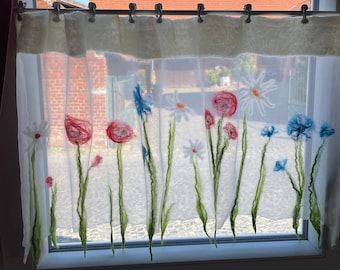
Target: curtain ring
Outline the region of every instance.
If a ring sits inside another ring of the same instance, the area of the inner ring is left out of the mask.
[[[19,1],[18,4],[17,9],[16,7],[17,17],[18,21],[22,21],[22,19],[21,12],[22,14],[26,6],[26,3],[25,3],[21,1]]]
[[[247,13],[248,16],[246,20],[245,21],[246,23],[250,23],[251,21],[251,17],[252,5],[250,4],[246,4],[244,7],[244,9]]]
[[[204,10],[204,4],[200,3],[197,5],[197,12],[198,20],[197,18],[198,23],[202,23],[203,22],[203,18],[202,20],[201,16]]]
[[[61,10],[60,3],[58,2],[53,2],[52,7],[53,5],[55,15],[55,19],[54,17],[53,21],[58,22],[60,21],[60,18],[59,18]]]
[[[308,5],[305,4],[301,6],[301,10],[302,12],[303,18],[301,22],[301,23],[305,24],[308,23],[307,15],[306,12],[307,14]]]
[[[136,4],[137,3],[129,3],[129,21],[130,23],[134,23],[135,21],[132,16],[135,12],[137,7]]]
[[[90,16],[91,17],[87,20],[90,22],[94,22],[95,20],[96,8],[96,4],[93,2],[89,2],[88,5]]]
[[[162,21],[162,5],[161,3],[157,3],[156,5],[155,3],[155,9],[156,13],[157,23],[161,23]]]

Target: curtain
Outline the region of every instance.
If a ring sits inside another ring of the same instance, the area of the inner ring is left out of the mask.
[[[245,24],[245,17],[206,15],[203,23],[197,23],[197,18],[156,21],[153,17],[140,16],[131,24],[125,16],[97,15],[94,22],[89,22],[87,13],[76,12],[60,15],[60,21],[55,21],[55,15],[47,11],[22,14],[22,20],[17,22],[17,102],[22,206],[23,210],[25,257],[31,251],[37,261],[49,235],[55,249],[63,243],[81,243],[85,255],[90,242],[109,242],[113,250],[135,240],[148,240],[151,259],[153,241],[160,240],[163,244],[172,239],[201,237],[218,246],[218,237],[289,233],[300,237],[304,220],[309,220],[321,239],[323,225],[330,230],[329,244],[333,247],[339,232],[339,174],[337,170],[339,113],[336,107],[339,99],[338,80],[340,30],[338,16],[311,17],[306,25],[297,17],[270,18],[257,16]]]

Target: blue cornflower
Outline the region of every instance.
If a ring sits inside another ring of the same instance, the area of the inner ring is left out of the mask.
[[[274,169],[274,171],[285,171],[286,167],[285,169],[287,163],[287,159],[282,159],[284,160],[280,160],[276,161]]]
[[[269,126],[265,126],[262,130],[261,132],[261,136],[264,136],[269,138],[273,136],[275,134],[279,132],[275,129],[275,127],[274,126],[268,127]]]
[[[335,129],[330,127],[329,124],[325,122],[326,123],[323,123],[321,127],[319,133],[321,139],[326,138],[334,134],[335,133]]]
[[[299,114],[295,114],[289,121],[287,127],[287,132],[291,137],[294,141],[298,141],[304,136],[307,141],[310,137],[311,136],[307,133],[314,130],[314,123],[312,119],[310,117]]]
[[[151,100],[147,100],[142,98],[140,87],[138,83],[133,92],[133,94],[134,100],[137,112],[140,118],[142,119],[143,115],[143,113],[146,114],[146,115],[151,113],[151,107],[152,103]]]

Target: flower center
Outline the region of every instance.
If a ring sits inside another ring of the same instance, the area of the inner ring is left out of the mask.
[[[36,140],[40,138],[41,136],[41,134],[37,133],[36,132],[35,137]]]
[[[197,153],[197,149],[196,148],[192,148],[192,153],[196,154]]]
[[[260,94],[259,90],[255,89],[253,89],[252,92],[253,96],[258,97],[260,96]]]
[[[181,102],[177,102],[176,105],[178,109],[184,109],[185,108],[185,104]]]

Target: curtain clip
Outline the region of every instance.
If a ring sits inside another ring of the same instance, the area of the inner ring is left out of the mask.
[[[198,4],[197,5],[197,12],[198,20],[197,18],[198,23],[202,23],[203,22],[203,18],[202,20],[201,16],[204,10],[204,4],[200,3]]]
[[[302,12],[303,18],[301,22],[301,23],[305,24],[308,23],[307,14],[308,5],[305,4],[301,6],[301,10]]]
[[[155,9],[156,13],[157,23],[161,23],[162,21],[162,5],[161,3],[157,3],[156,5],[155,3]]]
[[[134,15],[137,8],[136,3],[129,3],[129,21],[130,23],[134,23],[135,21],[132,16]]]
[[[93,2],[89,2],[88,5],[90,16],[88,20],[89,22],[93,22],[95,21],[96,9],[96,4]]]
[[[53,2],[52,7],[53,7],[53,11],[55,15],[54,19],[53,20],[53,21],[58,22],[60,21],[60,16],[59,18],[61,10],[61,6],[59,2]]]
[[[252,6],[251,4],[246,4],[244,7],[244,11],[246,11],[248,16],[246,20],[245,21],[246,23],[250,23],[251,22],[251,18]]]
[[[21,12],[22,14],[26,6],[26,3],[25,3],[21,1],[19,1],[18,4],[17,9],[16,7],[17,17],[18,21],[22,21],[22,19]]]

